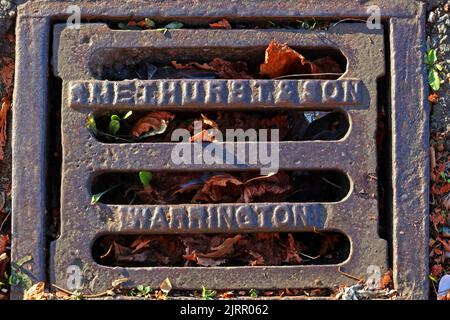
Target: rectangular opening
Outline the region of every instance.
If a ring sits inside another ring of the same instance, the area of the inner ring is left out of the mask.
[[[319,231],[315,232],[291,233],[259,233],[237,234],[199,234],[177,235],[134,235],[130,234],[102,235],[95,240],[92,250],[95,261],[101,265],[129,267],[169,266],[190,267],[237,266],[265,266],[338,264],[346,260],[350,253],[350,242],[347,236],[339,232]]]
[[[132,173],[120,173],[116,172],[102,173],[95,176],[92,181],[92,194],[96,201],[107,204],[127,204],[131,205],[144,204],[219,203],[250,203],[273,202],[337,202],[346,197],[350,190],[350,182],[348,177],[345,173],[338,171],[280,171],[273,175],[261,176],[259,171],[209,172],[205,171],[201,172],[168,172],[160,171],[152,172],[143,171]]]
[[[147,80],[170,79],[263,79],[268,77],[261,74],[260,65],[265,61],[265,51],[269,43],[264,47],[248,47],[244,49],[228,47],[174,48],[105,48],[98,50],[90,57],[89,68],[94,78],[100,80],[108,80],[115,81],[136,79]],[[307,59],[304,64],[297,61],[290,68],[286,68],[284,74],[280,74],[278,78],[305,79],[337,79],[347,70],[347,60],[340,50],[329,47],[319,45],[315,47],[298,47],[294,46],[291,48]],[[280,64],[287,62],[280,60]],[[274,55],[280,54],[276,51]],[[291,56],[289,59],[296,59]],[[282,59],[287,59],[284,55]]]
[[[348,115],[341,111],[326,112],[322,111],[288,111],[281,109],[277,111],[245,110],[240,111],[174,112],[159,111],[143,112],[124,111],[103,113],[88,116],[87,127],[96,139],[104,143],[161,142],[179,142],[178,135],[174,135],[174,131],[187,130],[186,134],[189,138],[188,142],[200,141],[207,142],[272,141],[273,137],[279,136],[275,141],[310,141],[319,140],[326,141],[342,139],[347,133],[349,129],[349,122]],[[275,136],[272,130],[278,130]],[[227,138],[231,136],[232,140]]]

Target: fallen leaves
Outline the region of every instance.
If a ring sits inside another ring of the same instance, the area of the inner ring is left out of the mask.
[[[256,177],[245,182],[243,194],[240,200],[246,203],[259,202],[281,202],[286,200],[292,193],[293,189],[290,183],[289,177],[286,173],[282,172],[278,172],[277,174],[273,175]]]
[[[45,283],[43,282],[38,282],[25,291],[24,294],[23,299],[26,300],[46,300],[50,297],[50,293],[45,292]]]
[[[222,19],[214,23],[210,23],[209,26],[214,29],[232,29],[232,28],[229,22],[226,19]]]
[[[333,261],[349,248],[342,243],[344,238],[340,235],[329,233],[321,234],[317,233],[303,234],[258,233],[254,234],[237,234],[233,235],[225,234],[159,235],[139,235],[107,236],[101,239],[95,247],[101,262],[106,265],[133,266],[200,266],[204,267],[227,266],[235,266],[292,265],[318,263],[326,261]],[[114,247],[114,255],[104,255],[105,251],[112,246]],[[302,258],[301,254],[307,257],[316,256],[313,258]]]
[[[6,252],[8,246],[10,242],[9,235],[6,235],[0,234],[0,255]]]
[[[255,78],[249,72],[246,62],[240,61],[230,61],[220,58],[215,58],[208,63],[188,62],[190,63],[179,63],[176,61],[171,61],[172,66],[177,70],[182,70],[197,69],[201,70],[214,71],[220,79],[251,79]]]
[[[156,111],[154,112],[150,112],[140,119],[137,122],[133,127],[131,131],[131,134],[136,137],[140,137],[143,134],[148,134],[152,129],[155,133],[159,133],[167,127],[169,121],[174,118],[174,115],[168,112]]]
[[[239,180],[229,174],[225,174],[223,175],[216,175],[207,180],[201,189],[197,193],[193,198],[193,202],[208,202],[212,203],[225,202],[234,202],[236,198],[240,196],[243,187],[243,183]]]
[[[432,133],[431,147],[430,152],[431,164],[430,212],[430,241],[429,245],[430,253],[430,278],[436,291],[436,285],[445,274],[449,274],[450,270],[450,241],[448,241],[450,218],[449,212],[450,208],[450,152],[446,148],[445,140],[447,139],[446,133]]]
[[[337,63],[332,58],[328,57],[323,58],[312,61],[310,61],[296,51],[290,48],[286,43],[282,44],[272,41],[266,50],[264,63],[260,65],[260,74],[273,79],[283,76],[293,75],[297,74],[304,75],[308,74],[331,73],[342,73],[342,71]]]

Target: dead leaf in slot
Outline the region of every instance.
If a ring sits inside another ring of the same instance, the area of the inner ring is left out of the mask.
[[[201,115],[202,119],[202,123],[212,128],[217,129],[218,129],[218,126],[216,122],[208,118],[206,115],[202,114]]]
[[[174,115],[168,112],[156,111],[155,112],[151,112],[147,114],[142,118],[137,121],[132,128],[131,133],[133,136],[138,137],[152,130],[159,130],[171,120],[174,118]]]
[[[211,66],[221,79],[252,79],[255,78],[251,76],[246,63],[241,61],[232,62],[219,58],[215,58],[208,64]]]
[[[218,245],[218,246],[211,248],[211,252],[204,254],[198,253],[197,256],[203,258],[223,258],[231,255],[234,251],[234,246],[240,239],[241,241],[242,235],[237,234],[239,235],[233,236],[235,237],[225,239],[222,244]]]
[[[289,232],[288,237],[288,242],[287,251],[286,262],[291,263],[293,262],[299,264],[303,261],[302,260],[300,256],[298,254],[296,243],[294,237]]]
[[[206,129],[196,134],[191,137],[191,142],[213,142],[217,141],[215,136],[213,134],[212,135],[210,130],[206,130]]]
[[[340,67],[332,58],[328,57],[318,59],[313,62],[309,61],[305,57],[289,47],[286,43],[282,44],[272,41],[269,45],[265,52],[265,62],[260,65],[260,75],[267,76],[272,79],[283,76],[298,74],[314,74],[327,72],[341,73]]]
[[[226,299],[234,297],[235,295],[233,291],[229,291],[222,293],[218,296],[221,298]]]
[[[197,193],[193,198],[193,202],[199,202],[203,201],[208,202],[235,202],[237,198],[241,195],[243,183],[241,181],[229,174],[222,175],[216,175],[207,180],[201,189]]]
[[[7,142],[7,115],[11,105],[10,102],[9,98],[5,97],[2,99],[2,103],[0,113],[0,160],[4,160],[4,147],[6,146]]]
[[[0,255],[6,252],[8,244],[9,244],[10,240],[8,235],[0,235]]]
[[[197,256],[195,251],[192,252],[188,254],[183,255],[183,258],[189,261],[193,261],[196,262],[197,260]]]
[[[119,261],[120,260],[124,257],[130,256],[132,252],[133,251],[129,248],[122,245],[121,245],[115,241],[113,241],[113,245],[114,249],[115,260]]]
[[[214,68],[207,63],[190,62],[188,63],[179,63],[176,61],[171,61],[171,65],[177,70],[188,70],[197,68],[197,69],[209,71],[215,71]]]
[[[143,248],[149,247],[149,245],[151,241],[151,239],[147,239],[145,240],[141,238],[143,237],[140,237],[134,241],[131,245],[130,247],[135,249],[131,252],[134,253],[135,253],[138,251]]]
[[[285,201],[291,194],[293,189],[289,181],[289,176],[285,173],[279,172],[274,175],[257,177],[249,180],[245,182],[244,191],[240,201],[244,201],[245,203],[256,202],[269,202],[276,201],[274,202]]]
[[[0,60],[0,81],[5,87],[8,94],[11,94],[11,89],[13,88],[14,70],[14,60],[10,58],[3,58],[1,59]]]
[[[260,254],[256,252],[250,251],[249,250],[249,254],[256,260],[251,260],[250,263],[251,266],[261,266],[265,264],[265,262],[264,257]]]
[[[232,28],[230,24],[227,19],[222,19],[214,23],[211,23],[208,25],[212,28],[217,29],[232,29]]]

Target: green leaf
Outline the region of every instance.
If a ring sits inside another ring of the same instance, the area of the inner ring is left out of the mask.
[[[155,30],[159,32],[160,32],[165,35],[168,31],[168,29],[166,28],[159,28]]]
[[[114,114],[114,115],[111,116],[111,120],[121,121],[119,120],[121,120],[119,116]]]
[[[183,27],[183,23],[179,22],[172,22],[168,24],[163,28],[170,29],[181,29]]]
[[[440,64],[436,64],[435,67],[438,71],[442,71],[443,70],[443,66]]]
[[[250,297],[255,298],[259,297],[258,296],[258,290],[252,289],[250,289],[249,293]]]
[[[26,255],[28,256],[25,256],[21,258],[16,262],[16,266],[21,267],[26,263],[30,262],[33,259],[31,255]]]
[[[130,117],[133,113],[131,110],[129,111],[123,116],[122,120],[124,120]]]
[[[215,297],[217,293],[216,291],[208,290],[203,286],[202,289],[202,299],[205,300],[213,300]]]
[[[115,135],[116,135],[119,130],[120,130],[120,121],[112,118],[115,116],[112,116],[109,125],[109,129],[108,129],[110,134]]]
[[[439,75],[437,71],[433,69],[430,69],[428,73],[428,80],[431,87],[434,91],[438,91],[440,88],[440,80]]]
[[[152,28],[156,26],[156,24],[153,20],[149,18],[145,18],[145,22],[147,26],[147,27]]]
[[[96,194],[92,195],[91,202],[92,205],[97,204],[100,200],[102,196],[115,188],[119,186],[120,185],[116,185],[112,187],[111,187],[104,191]]]
[[[425,57],[426,63],[426,64],[430,65],[434,65],[437,61],[437,50],[435,49],[428,49],[426,53],[426,59]]]
[[[152,173],[147,171],[141,171],[140,170],[139,175],[140,180],[144,187],[150,185],[150,181],[152,180]]]

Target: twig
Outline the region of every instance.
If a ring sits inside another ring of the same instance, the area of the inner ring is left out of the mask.
[[[315,257],[310,256],[301,252],[298,252],[299,254],[312,260],[316,260],[316,259],[320,258],[320,255],[319,255]]]
[[[365,280],[356,277],[352,275],[341,270],[341,266],[338,267],[338,272],[354,280],[359,282],[363,282]]]
[[[91,294],[87,295],[81,294],[77,294],[76,292],[72,292],[68,290],[58,286],[54,284],[51,284],[54,288],[67,294],[73,296],[78,296],[81,298],[96,298],[109,295],[109,293],[111,289],[105,291],[97,294]]]
[[[2,222],[1,226],[0,227],[0,232],[2,230],[5,223],[9,217],[11,212],[8,212],[8,213]]]
[[[108,250],[104,255],[100,256],[101,259],[106,258],[104,257],[108,256],[112,249],[113,245],[114,244],[111,244]]]
[[[362,22],[367,23],[367,20],[360,19],[350,18],[346,18],[348,19],[344,19],[340,20],[334,24],[333,25],[332,24],[330,28],[334,27],[343,22],[351,21]]]
[[[326,179],[327,178],[322,177],[322,179],[331,185],[339,189],[342,189],[342,187],[338,185],[333,183]]]

